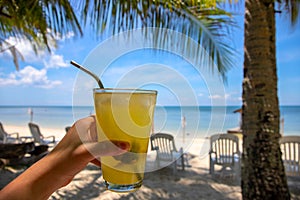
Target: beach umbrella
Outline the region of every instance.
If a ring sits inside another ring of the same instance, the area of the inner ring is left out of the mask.
[[[282,117],[280,121],[280,133],[283,137],[284,133],[284,118]]]
[[[30,116],[30,122],[33,122],[33,109],[32,108],[28,108],[28,113]]]
[[[242,114],[242,108],[241,108],[234,110],[233,113],[238,113]],[[241,125],[242,122],[240,118],[239,122],[240,120],[239,125],[239,127],[237,129],[239,133],[241,131],[241,127],[242,123]]]
[[[181,121],[182,131],[183,137],[182,138],[184,144],[185,141],[185,128],[187,123],[186,122],[186,117],[184,116],[181,117]]]
[[[233,113],[242,113],[242,108],[240,108],[238,109],[233,111]]]

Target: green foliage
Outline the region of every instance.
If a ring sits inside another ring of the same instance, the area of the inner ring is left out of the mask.
[[[216,6],[222,1],[210,0],[203,0],[199,1],[191,0],[130,0],[132,1],[124,0],[70,0],[72,1],[64,0],[0,0],[0,45],[1,51],[8,49],[14,49],[14,46],[7,46],[4,41],[11,36],[19,38],[25,37],[31,41],[34,48],[49,48],[49,42],[57,35],[63,35],[71,31],[76,35],[82,35],[82,26],[91,26],[98,37],[105,31],[114,34],[137,28],[151,27],[168,29],[177,31],[197,41],[206,52],[198,50],[195,52],[189,49],[188,41],[178,41],[182,46],[177,47],[188,53],[195,55],[202,66],[209,67],[213,70],[217,65],[217,70],[224,79],[227,70],[234,65],[235,51],[230,45],[229,34],[230,27],[233,23],[232,19],[230,14]],[[154,40],[160,45],[168,46],[168,36],[164,36],[166,40]]]
[[[208,67],[213,70],[216,66],[218,72],[226,81],[225,76],[228,69],[235,65],[235,60],[236,52],[230,45],[230,28],[234,23],[229,13],[217,7],[218,2],[214,0],[190,1],[173,0],[169,1],[162,0],[158,1],[132,0],[131,1],[123,0],[112,0],[88,1],[73,3],[78,10],[84,10],[82,18],[84,24],[92,25],[94,31],[100,35],[104,31],[110,31],[111,34],[116,34],[120,32],[130,30],[136,28],[153,27],[174,30],[190,37],[200,44],[200,46],[206,50],[206,52],[201,51],[201,49],[195,50],[198,52],[192,52],[188,45],[188,41],[176,41],[183,46],[177,47],[185,51],[184,53],[197,57],[197,62],[204,67]],[[163,36],[158,34],[156,39],[157,45],[167,47],[172,41],[165,35],[163,40],[158,40]]]
[[[79,24],[71,6],[68,0],[25,0],[0,0],[0,40],[3,41],[11,36],[18,38],[26,38],[32,42],[34,49],[38,47],[45,47],[50,50],[48,42],[50,40],[47,38],[54,38],[55,34],[59,33],[63,35],[69,31],[72,31],[82,33],[81,28]],[[1,42],[2,51],[3,49],[4,51],[2,42]]]
[[[281,1],[283,0],[277,0],[278,5],[279,9],[278,12],[280,12],[284,11],[284,15],[285,14],[289,16],[289,20],[288,22],[293,26],[295,26],[297,24],[299,17],[299,13],[300,1],[298,0],[287,0]]]

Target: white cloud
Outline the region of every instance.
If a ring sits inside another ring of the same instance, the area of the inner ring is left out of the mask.
[[[44,57],[46,52],[44,50],[38,49],[36,54],[34,50],[33,51],[32,45],[30,41],[24,38],[25,39],[19,39],[15,37],[10,37],[5,41],[12,45],[14,45],[17,49],[22,55],[24,57],[25,61],[28,60],[31,62],[35,62],[39,61]],[[12,57],[10,51],[4,51],[6,52],[2,55]]]
[[[225,98],[219,95],[210,95],[209,98],[212,99],[222,99]]]
[[[58,85],[61,85],[62,83],[61,81],[55,80],[53,81],[48,79],[47,75],[47,71],[48,70],[44,69],[39,70],[31,66],[26,66],[25,68],[19,71],[11,73],[5,78],[0,78],[0,86],[14,85],[16,86],[20,85],[21,86],[32,86],[42,88],[52,88]]]
[[[54,36],[55,39],[59,41],[66,41],[64,40],[69,39],[75,36],[74,32],[72,31],[69,32],[62,36],[60,33],[58,33],[55,35]]]
[[[52,38],[48,37],[48,43],[50,47],[51,51],[51,53],[45,48],[41,48],[39,49],[35,52],[32,45],[31,41],[25,38],[23,38],[9,37],[6,41],[10,44],[15,46],[17,49],[22,55],[25,61],[25,62],[36,63],[45,63],[43,64],[47,67],[45,68],[51,68],[68,67],[69,65],[66,61],[65,63],[63,56],[61,55],[56,54],[55,50],[56,50],[55,46],[56,46],[55,42]],[[71,32],[63,36],[56,36],[55,39],[57,41],[63,41],[70,38],[74,36],[74,33]],[[10,51],[4,51],[0,56],[12,58]]]
[[[209,98],[212,99],[229,99],[230,98],[230,94],[219,95],[217,94],[215,95],[210,95]]]
[[[46,68],[56,68],[65,67],[69,67],[69,64],[68,63],[64,61],[64,59],[62,55],[51,54],[50,59],[48,61],[44,61],[44,64]]]

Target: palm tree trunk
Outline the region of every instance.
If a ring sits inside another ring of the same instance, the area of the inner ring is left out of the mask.
[[[279,129],[280,120],[279,106],[277,94],[277,83],[275,33],[275,25],[274,0],[245,0],[245,43],[243,93],[243,103],[242,126],[244,136],[243,141],[242,190],[243,199],[290,199],[290,197],[280,151],[279,140],[280,136]]]

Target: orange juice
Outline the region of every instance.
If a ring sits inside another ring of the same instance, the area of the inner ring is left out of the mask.
[[[156,101],[156,91],[144,90],[110,89],[94,89],[94,99],[97,122],[98,136],[99,141],[111,140],[112,141],[127,141],[130,145],[130,150],[125,154],[113,157],[111,156],[102,157],[101,159],[103,176],[106,182],[108,189],[120,192],[128,191],[137,189],[141,186],[144,175],[144,172],[150,132],[153,119],[153,115]]]

